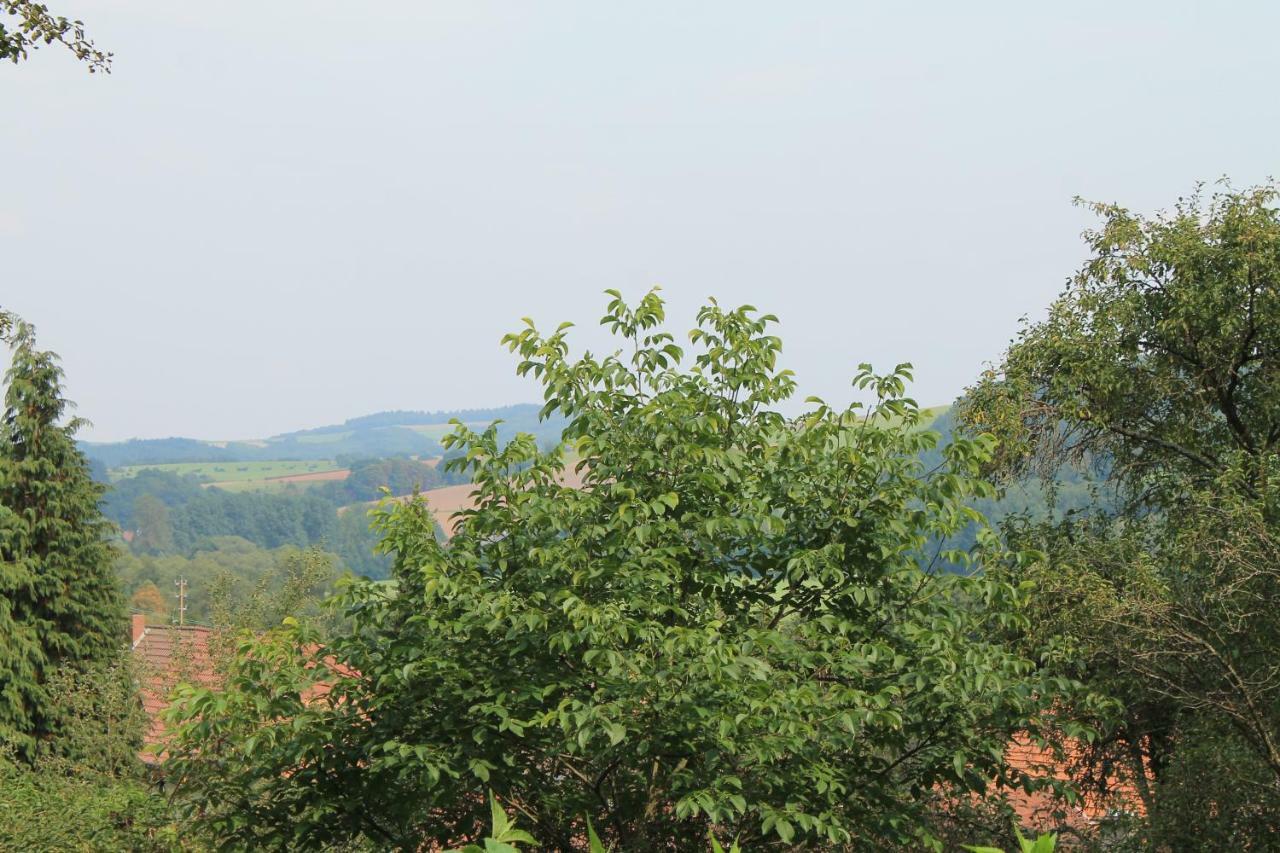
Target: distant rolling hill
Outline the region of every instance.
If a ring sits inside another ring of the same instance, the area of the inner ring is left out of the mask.
[[[402,411],[382,412],[350,419],[345,422],[248,441],[212,441],[188,438],[136,439],[120,442],[80,442],[87,457],[106,468],[177,463],[257,462],[271,460],[332,460],[339,457],[437,456],[443,451],[439,440],[452,429],[448,422],[453,418],[479,429],[495,420],[503,421],[499,428],[500,438],[509,438],[520,432],[530,432],[545,444],[557,441],[565,423],[561,417],[538,421],[539,405],[520,404],[500,408],[451,411]]]
[[[279,461],[331,462],[340,457],[378,458],[415,455],[426,457],[442,455],[440,439],[454,428],[448,422],[455,418],[478,430],[500,419],[499,436],[506,440],[520,432],[532,433],[544,445],[558,440],[566,422],[558,416],[541,423],[538,419],[539,405],[520,404],[497,408],[449,411],[386,411],[349,419],[342,423],[285,433],[261,439],[241,441],[218,441],[179,437],[159,439],[135,439],[119,442],[80,442],[81,447],[89,458],[107,469],[187,463],[237,463]],[[921,410],[923,429],[950,410],[946,405]]]

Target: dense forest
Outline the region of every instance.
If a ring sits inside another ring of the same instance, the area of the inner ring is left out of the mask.
[[[350,474],[344,480],[297,486],[279,491],[224,491],[192,475],[145,469],[135,475],[104,484],[103,514],[126,534],[121,551],[129,555],[128,565],[176,565],[175,559],[191,561],[199,554],[217,554],[220,543],[237,542],[225,563],[240,560],[246,546],[259,549],[255,565],[278,549],[316,547],[333,555],[341,569],[375,579],[386,577],[390,563],[388,556],[376,553],[377,537],[370,531],[369,508],[384,492],[400,496],[467,481],[461,474],[406,458],[348,460]],[[185,576],[196,589],[210,579],[197,560]],[[125,571],[127,593],[135,592],[133,579],[148,574],[135,568]],[[245,568],[245,576],[252,576],[257,569]]]

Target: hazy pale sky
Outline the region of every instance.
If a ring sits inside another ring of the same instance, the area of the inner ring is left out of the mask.
[[[69,395],[95,426],[86,437],[254,438],[384,409],[489,406],[540,398],[497,342],[527,314],[548,328],[573,319],[582,343],[599,349],[604,287],[635,297],[660,284],[680,332],[707,295],[775,312],[802,391],[846,401],[856,363],[914,361],[921,404],[947,403],[1005,346],[1023,315],[1038,316],[1084,256],[1078,235],[1091,219],[1069,203],[1075,194],[1151,210],[1222,174],[1245,186],[1279,171],[1280,5],[1272,3],[867,3],[331,2],[327,0],[48,0],[57,12],[83,18],[94,40],[117,55],[111,76],[90,75],[64,50],[44,47],[22,66],[0,65],[0,303],[36,323],[43,344],[62,353]]]

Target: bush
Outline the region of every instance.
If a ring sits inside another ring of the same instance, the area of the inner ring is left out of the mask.
[[[5,758],[0,758],[0,850],[133,851],[140,852],[180,850],[176,826],[169,819],[166,800],[137,779],[44,764],[32,769]]]

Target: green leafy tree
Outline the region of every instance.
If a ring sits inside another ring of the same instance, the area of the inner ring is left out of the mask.
[[[246,638],[222,692],[188,687],[173,708],[172,772],[180,799],[219,844],[278,849],[349,843],[410,850],[483,837],[491,789],[543,845],[568,850],[591,822],[604,838],[630,850],[701,847],[709,829],[750,846],[786,844],[851,847],[930,841],[930,809],[944,794],[978,791],[1005,772],[1001,760],[1011,731],[1030,728],[1054,689],[996,638],[1019,624],[1022,591],[936,543],[979,518],[964,502],[991,491],[974,476],[991,451],[988,439],[956,439],[933,471],[919,461],[938,436],[916,428],[920,415],[905,393],[906,366],[879,377],[864,369],[855,381],[876,403],[837,411],[816,400],[805,416],[790,421],[773,408],[795,392],[792,374],[776,366],[782,344],[752,307],[701,310],[688,356],[663,326],[663,302],[652,292],[633,308],[614,293],[604,320],[626,349],[606,357],[569,358],[566,325],[545,336],[532,325],[506,339],[525,373],[542,381],[548,415],[563,413],[584,486],[562,486],[563,448],[541,451],[529,434],[503,445],[495,427],[478,433],[462,426],[446,441],[475,480],[476,498],[449,544],[438,543],[431,514],[421,501],[384,505],[378,521],[394,564],[391,582],[355,581],[342,599],[351,627],[319,647],[304,626]],[[990,530],[979,536],[979,551],[996,548]],[[943,562],[969,571],[936,572]]]
[[[1065,460],[1103,459],[1111,466],[1111,477],[1134,499],[1160,502],[1165,496],[1151,492],[1168,483],[1172,499],[1188,484],[1210,484],[1236,464],[1245,464],[1247,476],[1236,484],[1252,495],[1268,474],[1267,460],[1280,448],[1280,218],[1276,211],[1277,188],[1269,185],[1241,192],[1229,191],[1204,199],[1199,192],[1179,201],[1171,212],[1147,219],[1116,205],[1089,205],[1104,222],[1085,236],[1093,255],[1042,320],[1025,328],[997,367],[968,393],[961,412],[968,425],[999,437],[1001,471],[1012,476],[1038,470],[1053,475]]]
[[[1078,769],[1082,779],[1100,783],[1119,765],[1141,793],[1157,837],[1177,838],[1194,826],[1214,827],[1225,835],[1191,834],[1213,849],[1257,837],[1259,816],[1280,813],[1280,631],[1273,602],[1280,599],[1275,543],[1280,514],[1276,478],[1280,448],[1280,219],[1274,185],[1182,199],[1170,212],[1147,219],[1114,205],[1094,205],[1103,225],[1086,236],[1093,255],[1042,321],[1028,326],[961,405],[961,417],[971,428],[1001,437],[995,471],[1009,479],[1090,461],[1105,471],[1120,501],[1060,522],[1013,525],[1008,530],[1021,547],[1043,549],[1047,560],[1026,567],[1024,577],[1039,585],[1035,623],[1070,649],[1070,673],[1123,703],[1124,711]],[[1237,770],[1225,774],[1213,756],[1231,756]],[[1214,741],[1207,750],[1195,742],[1208,732]],[[1164,805],[1196,802],[1202,812]],[[1241,778],[1265,781],[1241,788]]]
[[[24,756],[31,757],[39,744],[58,735],[61,711],[48,693],[48,677],[60,667],[90,666],[113,657],[124,637],[124,611],[112,572],[113,552],[106,538],[109,526],[97,508],[102,489],[90,477],[86,462],[73,437],[81,422],[76,418],[60,424],[67,405],[61,394],[61,370],[54,354],[37,350],[32,327],[18,323],[12,338],[12,364],[6,376],[5,408],[0,427],[0,740],[13,745]]]
[[[286,617],[303,618],[316,627],[331,626],[325,602],[338,576],[333,556],[314,546],[303,550],[289,548],[279,550],[270,568],[255,575],[237,577],[225,569],[206,579],[208,590],[208,622],[217,629],[231,633],[245,629],[257,630],[279,625]]]
[[[176,580],[187,580],[186,622],[231,630],[268,628],[278,625],[285,616],[305,616],[314,622],[329,618],[323,602],[333,590],[340,573],[335,556],[316,547],[303,549],[287,546],[268,551],[236,537],[216,537],[206,541],[192,556],[122,553],[115,565],[116,576],[130,597],[133,610],[154,615],[166,623],[175,603]]]
[[[143,494],[137,497],[133,505],[134,538],[131,544],[134,549],[144,553],[173,553],[176,549],[173,529],[168,508],[155,495]]]
[[[8,26],[0,17],[0,60],[9,60],[15,64],[27,59],[30,51],[56,42],[66,47],[80,60],[86,63],[90,72],[109,73],[112,54],[99,50],[86,36],[82,22],[53,14],[46,4],[23,0],[0,0],[0,12],[8,14]]]

